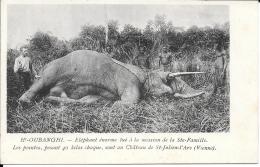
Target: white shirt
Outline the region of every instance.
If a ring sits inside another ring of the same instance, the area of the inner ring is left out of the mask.
[[[17,71],[26,72],[31,72],[31,68],[30,67],[31,63],[31,59],[28,57],[24,57],[21,55],[15,59],[14,70],[15,73],[19,72]]]

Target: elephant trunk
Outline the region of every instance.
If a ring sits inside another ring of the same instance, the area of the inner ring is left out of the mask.
[[[171,82],[170,85],[174,93],[174,97],[181,98],[190,98],[194,97],[199,96],[205,93],[204,91],[196,90],[189,86],[188,84],[178,77],[174,78]]]

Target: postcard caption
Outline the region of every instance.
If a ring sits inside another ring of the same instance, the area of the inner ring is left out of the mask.
[[[71,138],[63,137],[21,137],[17,143],[13,145],[11,149],[14,151],[26,152],[29,151],[44,151],[42,152],[51,151],[62,151],[60,152],[69,151],[104,151],[109,150],[138,151],[143,151],[147,150],[152,151],[152,150],[159,151],[215,151],[217,150],[216,146],[212,144],[205,138],[195,138],[189,137],[185,138],[181,137],[171,137],[153,138],[131,137],[108,138],[98,137],[91,138],[87,137],[81,138],[83,137],[69,137]]]

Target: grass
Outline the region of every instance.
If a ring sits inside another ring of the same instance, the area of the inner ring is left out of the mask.
[[[7,80],[8,84],[7,111],[7,131],[10,133],[176,133],[199,132],[205,133],[214,132],[229,132],[230,127],[229,98],[229,91],[224,87],[218,87],[213,96],[203,97],[205,96],[188,99],[176,99],[169,95],[158,97],[148,96],[139,103],[135,105],[127,107],[111,107],[113,103],[101,100],[91,105],[77,104],[69,104],[63,105],[50,103],[43,100],[23,108],[16,102],[25,90],[20,86],[22,85],[14,76],[11,66],[8,69],[8,76]],[[188,84],[195,88],[206,88],[214,83],[219,74],[212,69],[212,62],[205,61],[203,65],[204,69],[201,71],[207,71],[207,75],[201,76],[197,76],[191,80],[186,80]]]
[[[122,107],[112,108],[110,103],[103,101],[97,101],[99,102],[87,106],[82,104],[77,104],[57,105],[46,102],[44,100],[25,109],[18,105],[14,108],[8,107],[8,132],[13,133],[87,133],[154,133],[158,132],[163,133],[192,132],[229,132],[229,101],[227,97],[222,94],[215,94],[213,100],[202,97],[198,97],[191,99],[174,99],[168,96],[158,97],[149,97],[139,103],[139,104],[127,107]]]

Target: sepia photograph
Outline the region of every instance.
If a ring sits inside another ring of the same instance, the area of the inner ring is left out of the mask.
[[[230,50],[230,42],[229,5],[195,5],[145,4],[61,4],[7,4],[7,133],[188,133],[192,132],[201,133],[209,133],[230,132]]]

